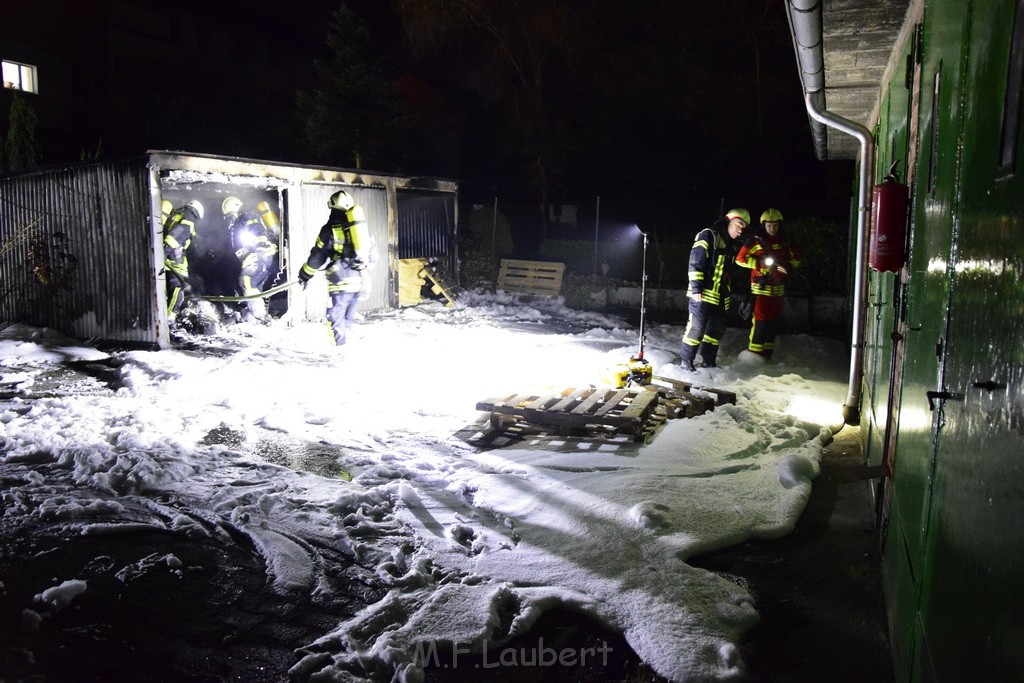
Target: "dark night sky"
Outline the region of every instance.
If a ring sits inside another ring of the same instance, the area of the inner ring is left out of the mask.
[[[568,201],[584,201],[596,195],[647,200],[677,200],[682,194],[701,206],[740,203],[761,207],[777,203],[801,212],[845,215],[853,164],[815,159],[783,3],[778,0],[724,0],[713,4],[655,0],[630,6],[595,0],[588,28],[593,45],[580,49],[588,65],[548,71],[545,78],[559,87],[550,98],[552,129],[564,131],[569,144],[561,190]],[[463,122],[465,135],[476,135],[459,158],[457,168],[439,168],[428,171],[463,179],[467,192],[515,194],[519,160],[502,146],[501,129],[491,124],[489,104],[503,102],[505,82],[487,78],[472,44],[414,59],[388,2],[348,2],[350,6],[368,19],[376,42],[394,54],[401,65],[474,113]]]
[[[554,27],[548,22],[531,26],[531,36],[562,27],[573,46],[560,58],[544,62],[539,138],[551,152],[549,202],[588,202],[598,195],[611,201],[682,201],[707,213],[724,204],[781,205],[795,212],[822,215],[845,212],[852,174],[851,163],[815,160],[782,1],[778,0],[724,0],[710,3],[652,0],[628,6],[608,0],[563,4],[523,0],[516,7],[570,7],[567,21]],[[305,0],[291,4],[265,0],[178,1],[176,18],[165,27],[153,27],[170,35],[164,71],[132,70],[131,59],[96,57],[112,71],[138,80],[130,96],[119,102],[77,77],[71,78],[84,123],[91,111],[108,111],[98,130],[66,143],[65,157],[76,158],[100,136],[110,156],[157,147],[308,163],[299,143],[302,124],[295,113],[295,90],[318,86],[310,59],[327,57],[325,40],[336,0]],[[373,53],[391,60],[390,76],[422,84],[430,108],[414,112],[419,136],[404,158],[377,170],[457,178],[467,199],[503,196],[526,202],[536,201],[537,191],[528,183],[532,157],[524,131],[532,124],[509,120],[508,111],[523,101],[508,73],[487,68],[492,39],[470,38],[415,57],[391,0],[347,0],[345,4],[368,23]],[[41,20],[38,10],[19,15],[15,6],[0,29],[0,39],[34,40],[89,55],[88,27],[74,20],[57,25]],[[79,12],[87,24],[95,3],[40,0],[58,11]],[[200,42],[184,40],[201,16],[211,16],[227,30],[195,32]],[[264,54],[277,69],[245,68]],[[129,7],[168,7],[157,0],[135,0]],[[221,64],[219,54],[236,61]]]

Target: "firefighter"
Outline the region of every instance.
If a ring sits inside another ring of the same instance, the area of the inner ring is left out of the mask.
[[[203,205],[197,200],[191,200],[181,207],[170,212],[164,224],[164,247],[167,297],[168,301],[167,311],[168,321],[173,325],[184,301],[186,293],[190,291],[187,252],[196,233],[196,223],[202,219],[204,214]]]
[[[242,296],[252,296],[260,294],[272,268],[274,257],[278,252],[278,246],[273,243],[260,215],[253,211],[243,210],[243,202],[237,197],[229,196],[222,203],[222,212],[227,223],[233,250],[240,263],[239,288]],[[246,302],[250,316],[264,323],[267,319],[266,303],[263,298],[257,296]]]
[[[716,367],[720,339],[726,328],[728,310],[730,306],[730,273],[740,244],[739,240],[750,221],[749,211],[740,208],[731,210],[709,227],[698,232],[690,252],[688,272],[689,320],[683,336],[680,352],[682,369],[693,371],[695,358],[699,350],[704,367]]]
[[[322,227],[305,263],[301,268],[298,278],[304,289],[315,273],[322,270],[326,273],[329,297],[327,315],[336,347],[342,347],[346,342],[346,333],[354,322],[356,311],[364,286],[364,278],[371,247],[369,232],[362,207],[356,205],[352,196],[344,189],[332,194],[328,201],[330,213],[327,223]]]
[[[749,339],[748,350],[771,360],[783,307],[783,299],[785,292],[785,281],[790,273],[801,264],[800,252],[793,244],[783,237],[783,217],[780,211],[774,208],[769,208],[763,212],[760,218],[761,228],[741,249],[736,258],[736,264],[751,270],[750,279],[751,294],[753,298],[753,319]]]

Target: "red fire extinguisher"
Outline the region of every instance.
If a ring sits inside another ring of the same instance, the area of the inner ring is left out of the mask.
[[[869,251],[869,266],[872,270],[880,272],[896,272],[902,268],[906,260],[906,241],[909,199],[909,187],[899,182],[895,174],[897,162],[892,165],[882,184],[874,185],[873,194],[872,217]]]

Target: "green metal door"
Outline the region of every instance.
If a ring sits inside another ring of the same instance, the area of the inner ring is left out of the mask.
[[[918,605],[922,576],[926,570],[924,551],[937,445],[940,439],[941,425],[929,402],[929,392],[942,391],[949,305],[952,294],[951,257],[954,245],[954,202],[961,148],[958,142],[962,107],[958,93],[962,76],[960,60],[964,40],[963,27],[970,6],[959,0],[937,0],[926,7],[922,51],[918,153],[915,166],[907,293],[907,326],[900,407],[895,444],[889,508],[883,550],[892,648],[897,672],[909,673],[913,668]]]
[[[958,225],[950,309],[945,371],[946,389],[956,396],[941,407],[942,438],[936,458],[931,509],[925,542],[926,573],[923,577],[920,604],[922,631],[917,649],[921,677],[939,680],[1024,681],[1024,627],[1018,611],[1024,602],[1024,389],[1024,152],[1019,131],[1024,54],[1024,1],[973,4],[964,86],[974,104],[965,108],[960,140],[965,147],[958,187],[960,201],[952,209]]]

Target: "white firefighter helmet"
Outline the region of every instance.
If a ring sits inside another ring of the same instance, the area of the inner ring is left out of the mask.
[[[353,207],[355,203],[353,198],[346,190],[339,190],[331,195],[328,202],[329,209],[338,209],[343,211],[347,211]]]
[[[242,203],[240,199],[233,196],[228,196],[222,203],[222,212],[224,215],[236,213],[241,209]]]
[[[202,204],[197,200],[190,200],[186,205],[193,208],[197,214],[200,220],[204,217],[204,208]]]

